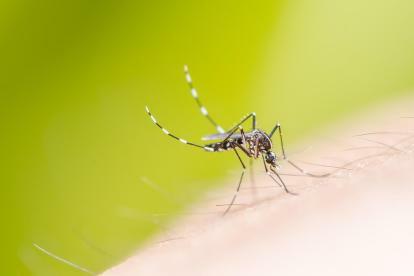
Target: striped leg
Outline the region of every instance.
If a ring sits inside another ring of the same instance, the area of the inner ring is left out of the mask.
[[[205,116],[214,126],[218,132],[219,133],[225,133],[224,129],[219,125],[215,122],[209,114],[207,110],[203,105],[200,100],[196,89],[195,89],[193,85],[191,76],[189,72],[188,67],[187,65],[184,65],[184,71],[187,83],[188,83],[191,93],[192,97],[194,98],[198,105],[203,116]]]
[[[171,133],[159,124],[155,117],[152,115],[148,107],[146,105],[146,111],[149,116],[154,123],[155,124],[167,135],[185,144],[197,147],[202,148],[208,151],[214,151],[214,149],[210,147],[206,147],[206,146],[196,144],[183,139]]]

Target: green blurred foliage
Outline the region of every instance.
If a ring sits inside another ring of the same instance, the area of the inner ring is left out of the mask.
[[[233,155],[209,154],[173,141],[156,129],[143,110],[147,103],[161,123],[185,139],[197,141],[203,135],[215,132],[214,128],[201,116],[188,92],[182,70],[184,64],[188,64],[201,97],[211,114],[224,126],[228,127],[252,110],[258,114],[259,126],[267,130],[278,120],[282,123],[288,144],[319,127],[354,111],[408,92],[413,88],[414,50],[414,1],[355,1],[228,1],[33,1],[16,0],[0,2],[0,36],[1,64],[0,69],[2,173],[2,254],[4,275],[83,275],[32,248],[33,241],[61,256],[95,271],[102,271],[131,254],[146,238],[163,228],[166,223],[209,188],[213,187],[218,179],[239,166]],[[163,188],[169,196],[148,187],[148,180]],[[180,199],[178,204],[172,198]]]

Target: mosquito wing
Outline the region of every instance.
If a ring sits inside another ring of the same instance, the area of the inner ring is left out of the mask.
[[[206,141],[211,140],[223,140],[230,134],[228,133],[219,133],[215,134],[209,135],[202,137],[202,140]],[[237,139],[241,137],[241,134],[239,133],[235,133],[230,136],[231,139]]]

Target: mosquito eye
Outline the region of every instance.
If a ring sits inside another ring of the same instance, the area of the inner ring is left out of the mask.
[[[269,162],[273,162],[275,158],[275,155],[272,153],[268,153],[266,156],[266,161]]]

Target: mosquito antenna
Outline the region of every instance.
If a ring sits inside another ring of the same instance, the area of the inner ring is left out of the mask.
[[[188,141],[181,138],[171,133],[160,125],[156,119],[152,114],[147,106],[145,108],[152,121],[167,135],[185,144],[197,147],[202,148],[208,151],[214,151],[214,149],[210,147],[199,145]]]
[[[37,249],[47,255],[55,259],[72,267],[79,270],[91,275],[95,275],[98,274],[88,269],[78,265],[53,253],[43,248],[35,243],[31,244]]]
[[[190,89],[191,94],[197,103],[200,109],[201,114],[207,118],[214,126],[219,133],[225,133],[225,130],[219,125],[213,119],[209,114],[209,113],[205,107],[201,102],[199,98],[197,90],[194,88],[191,76],[189,72],[188,67],[187,65],[184,65],[184,70],[186,81]]]

